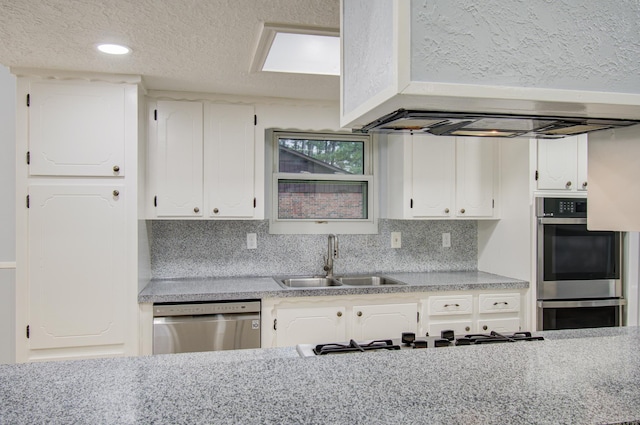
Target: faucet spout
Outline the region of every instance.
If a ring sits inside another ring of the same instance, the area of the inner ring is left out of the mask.
[[[326,273],[326,277],[333,277],[333,260],[338,258],[338,237],[334,234],[329,234],[328,237],[327,255],[324,259],[324,270]]]

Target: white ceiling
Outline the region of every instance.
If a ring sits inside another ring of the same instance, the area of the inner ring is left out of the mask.
[[[147,89],[190,91],[214,93],[330,100],[339,99],[339,77],[273,73],[250,73],[250,67],[263,22],[339,28],[339,0],[0,0],[0,64],[9,67],[26,67],[142,75]],[[133,53],[122,58],[105,55],[95,51],[94,44],[102,42],[125,44],[133,49]]]

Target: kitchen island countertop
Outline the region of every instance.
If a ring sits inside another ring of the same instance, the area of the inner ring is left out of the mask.
[[[182,354],[11,365],[0,365],[0,423],[23,424],[39,423],[118,424],[235,424],[239,423],[364,424],[589,424],[629,422],[640,419],[640,330],[635,327],[571,331],[544,332],[545,341],[540,341],[340,355],[297,359],[294,348]]]
[[[425,292],[500,289],[525,289],[529,287],[528,282],[503,276],[477,271],[457,271],[453,272],[391,273],[376,273],[376,275],[386,276],[407,283],[403,285],[370,287],[335,287],[300,289],[284,289],[271,277],[199,278],[171,279],[156,279],[150,281],[137,297],[139,303],[188,302],[291,297],[338,295]]]

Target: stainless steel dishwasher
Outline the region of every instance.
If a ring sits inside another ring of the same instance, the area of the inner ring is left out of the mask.
[[[153,336],[153,354],[162,354],[254,348],[260,348],[260,314],[261,302],[253,301],[174,304],[155,304],[153,309],[154,313]]]

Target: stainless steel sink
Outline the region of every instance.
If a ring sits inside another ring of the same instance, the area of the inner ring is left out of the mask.
[[[275,278],[276,282],[282,286],[286,288],[316,288],[342,286],[342,283],[339,282],[332,278],[322,277],[291,277],[289,278]]]
[[[372,286],[395,285],[405,285],[405,283],[398,281],[385,277],[373,275],[374,276],[348,276],[336,277],[335,279],[346,286]]]

